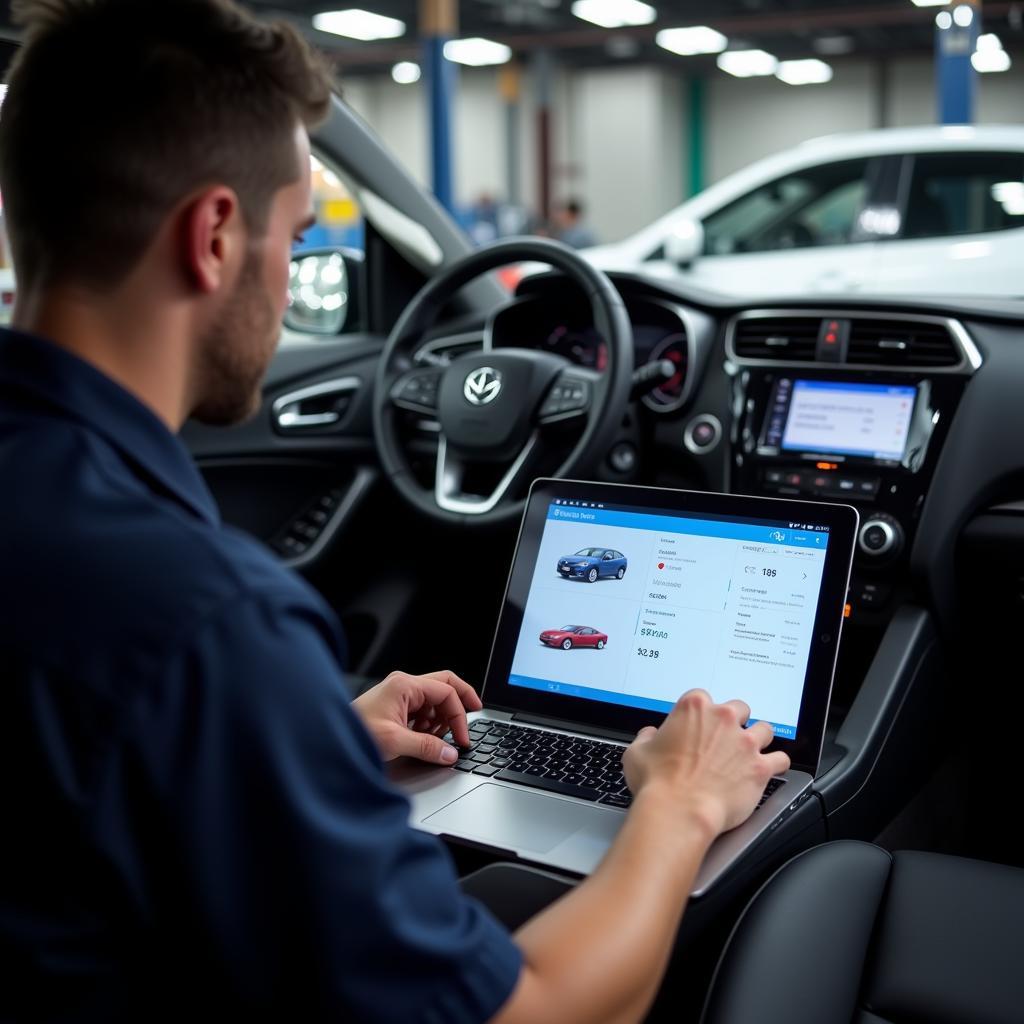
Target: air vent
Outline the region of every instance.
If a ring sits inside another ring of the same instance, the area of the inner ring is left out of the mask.
[[[848,364],[927,367],[945,367],[957,365],[960,361],[960,353],[946,326],[940,323],[904,320],[854,319],[851,328],[847,360]]]
[[[814,361],[821,319],[816,318],[764,317],[738,319],[735,324],[734,343],[735,354],[738,358],[747,359],[789,361]]]

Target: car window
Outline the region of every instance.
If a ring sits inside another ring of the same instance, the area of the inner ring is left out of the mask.
[[[295,247],[296,252],[314,248],[343,247],[360,252],[364,251],[364,229],[363,220],[356,199],[337,173],[314,155],[311,159],[311,175],[316,224],[305,232],[302,239]]]
[[[705,255],[726,255],[848,243],[856,238],[857,218],[868,197],[868,159],[856,159],[802,170],[776,180],[745,195],[712,214],[704,221]]]
[[[913,158],[913,168],[904,209],[901,236],[905,238],[924,238],[998,231],[1024,226],[1024,154],[974,152],[920,155]]]

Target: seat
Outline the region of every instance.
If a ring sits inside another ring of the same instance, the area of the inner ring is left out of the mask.
[[[866,842],[838,841],[808,850],[781,868],[751,901],[735,927],[716,970],[702,1018],[703,1024],[918,1024],[1019,1024],[1024,1018],[1020,951],[1024,946],[1024,870],[945,855],[917,852],[890,853]]]

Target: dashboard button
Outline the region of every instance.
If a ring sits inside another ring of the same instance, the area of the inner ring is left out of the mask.
[[[722,424],[716,416],[709,414],[703,414],[696,417],[689,422],[684,432],[684,446],[694,454],[705,454],[713,450],[718,444],[722,436]]]
[[[612,469],[620,473],[629,473],[635,468],[637,461],[637,453],[635,447],[627,442],[620,442],[609,453],[608,460]]]

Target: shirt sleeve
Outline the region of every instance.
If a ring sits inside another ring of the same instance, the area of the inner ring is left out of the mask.
[[[160,822],[137,840],[162,867],[149,888],[157,894],[156,925],[183,934],[205,974],[222,978],[233,996],[265,1013],[280,1005],[285,1019],[473,1023],[489,1019],[508,998],[519,976],[522,955],[507,933],[482,906],[462,894],[449,857],[439,840],[408,827],[408,802],[387,782],[375,745],[349,704],[339,667],[336,633],[318,609],[295,596],[247,596],[205,623],[160,681],[134,708],[129,771],[143,778],[146,807],[134,820]]]

